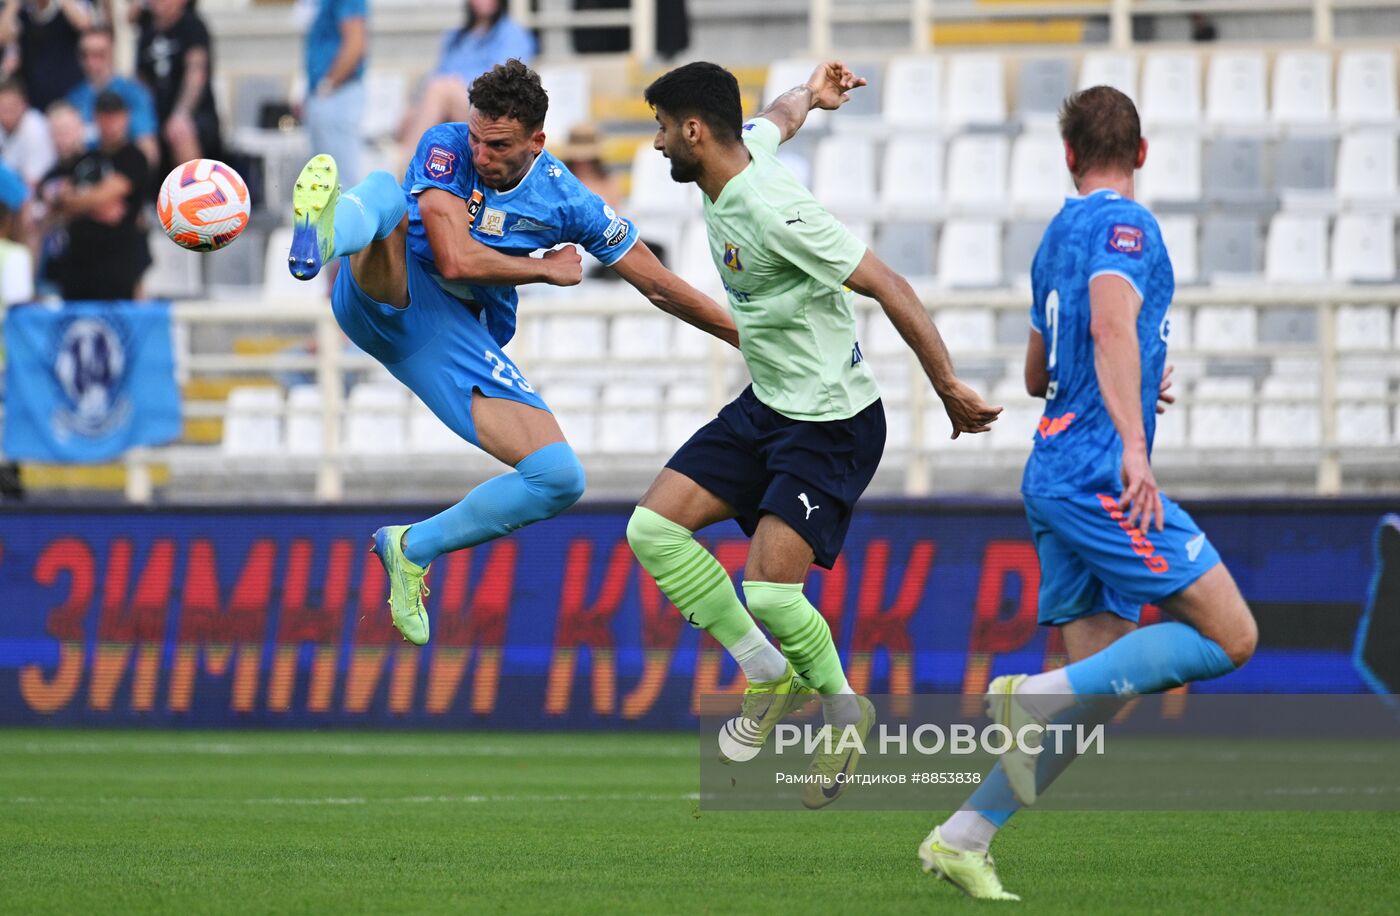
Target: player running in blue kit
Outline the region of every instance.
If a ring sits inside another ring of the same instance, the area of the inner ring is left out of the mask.
[[[989,687],[987,713],[1017,736],[1022,727],[1095,716],[1094,699],[1132,697],[1227,674],[1251,657],[1258,634],[1251,613],[1214,547],[1187,513],[1158,490],[1149,459],[1167,344],[1167,312],[1175,290],[1172,267],[1152,213],[1133,200],[1134,175],[1148,151],[1133,102],[1116,89],[1098,86],[1070,96],[1059,115],[1067,162],[1081,197],[1070,199],[1047,229],[1032,266],[1031,329],[1024,372],[1029,393],[1047,400],[1023,478],[1022,493],[1041,567],[1039,622],[1060,628],[1071,664],[1042,674],[997,677]],[[960,810],[932,832],[917,850],[924,868],[976,898],[1020,899],[1004,891],[987,850],[996,832],[1023,805],[1029,805],[1072,759],[1029,740],[1008,752]],[[1142,604],[1157,603],[1175,621],[1137,629]]]
[[[333,158],[315,155],[299,175],[294,194],[295,225],[288,266],[295,277],[309,281],[334,257],[342,260],[332,293],[332,309],[345,334],[414,392],[455,433],[515,469],[477,486],[460,502],[424,522],[379,528],[371,546],[389,574],[392,622],[408,641],[421,646],[430,637],[422,584],[430,562],[439,555],[483,543],[566,510],[584,491],[584,471],[549,408],[502,349],[515,333],[518,283],[574,285],[582,279],[581,257],[570,245],[533,259],[527,254],[576,242],[664,310],[737,346],[737,331],[725,310],[665,269],[638,236],[636,228],[585,187],[543,147],[547,97],[537,74],[513,59],[472,82],[468,122],[437,125],[425,133],[402,183],[380,170],[341,195]]]

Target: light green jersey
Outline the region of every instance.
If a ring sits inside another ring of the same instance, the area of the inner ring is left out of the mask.
[[[842,287],[864,255],[867,247],[851,235],[775,157],[782,136],[776,124],[760,117],[744,125],[743,139],[753,159],[750,164],[726,184],[715,202],[704,196],[704,213],[712,256],[722,279],[757,399],[792,420],[826,421],[849,418],[881,397],[874,378],[864,360],[858,343],[852,293]]]

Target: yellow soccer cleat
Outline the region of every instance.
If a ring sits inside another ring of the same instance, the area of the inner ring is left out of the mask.
[[[854,697],[861,710],[861,715],[857,724],[853,726],[858,742],[849,741],[849,733],[833,728],[830,745],[831,753],[819,749],[808,768],[808,774],[820,774],[822,780],[803,784],[802,800],[805,807],[812,809],[822,808],[837,800],[846,790],[856,772],[863,745],[875,722],[875,710],[870,700],[858,695]]]
[[[946,880],[968,896],[976,899],[1014,901],[1020,901],[1020,897],[1005,890],[996,871],[994,862],[990,854],[956,849],[944,845],[941,839],[939,828],[935,828],[918,847],[918,855],[923,871],[934,875],[937,879]]]
[[[1026,725],[1045,725],[1015,698],[1016,689],[1027,679],[1028,675],[1010,675],[996,678],[992,681],[986,694],[986,711],[989,718],[995,723],[1005,726],[1013,737],[1013,746],[1001,756],[1000,761],[1014,795],[1022,805],[1031,806],[1037,798],[1036,770],[1042,737],[1039,733],[1032,741],[1028,735],[1024,744],[1015,738]]]
[[[729,720],[724,726],[721,733],[719,759],[721,763],[742,762],[753,758],[762,748],[772,730],[782,719],[814,698],[815,692],[797,678],[795,670],[789,662],[784,675],[772,681],[751,683],[745,690],[740,715]]]
[[[402,537],[408,526],[388,526],[375,532],[370,549],[380,560],[390,581],[390,595],[389,602],[393,625],[409,643],[420,646],[425,645],[429,638],[429,622],[423,602],[428,590],[424,582],[428,567],[420,567],[405,556],[402,549]]]

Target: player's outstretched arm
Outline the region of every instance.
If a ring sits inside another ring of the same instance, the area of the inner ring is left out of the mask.
[[[725,309],[665,268],[648,247],[639,239],[628,252],[612,266],[614,271],[660,309],[736,347],[739,343],[737,330],[731,317]]]
[[[582,279],[582,258],[572,245],[549,252],[542,258],[520,257],[497,251],[471,238],[465,201],[450,192],[436,188],[428,188],[419,195],[419,205],[422,221],[439,271],[445,279],[485,285],[517,285],[540,282],[560,286],[576,286]]]
[[[867,80],[857,76],[838,59],[820,64],[806,83],[782,93],[757,115],[776,123],[781,133],[781,142],[788,140],[800,129],[810,111],[815,108],[834,110],[849,100],[849,90],[867,85]]]
[[[1091,332],[1094,343],[1095,370],[1106,408],[1123,442],[1122,474],[1124,489],[1120,497],[1120,509],[1129,510],[1128,521],[1146,532],[1155,520],[1158,530],[1162,530],[1164,519],[1161,498],[1149,463],[1141,397],[1142,382],[1139,343],[1136,326],[1141,300],[1133,286],[1122,276],[1105,273],[1090,280]]]
[[[1027,393],[1033,397],[1045,398],[1049,385],[1049,376],[1046,363],[1046,352],[1043,334],[1031,327],[1028,339],[1024,372],[1024,377]]]
[[[949,354],[939,332],[915,292],[906,280],[868,250],[846,283],[849,288],[878,302],[902,337],[916,354],[927,376],[943,402],[952,423],[952,437],[957,438],[959,434],[985,432],[1001,412],[1001,407],[987,405],[979,394],[956,377]]]

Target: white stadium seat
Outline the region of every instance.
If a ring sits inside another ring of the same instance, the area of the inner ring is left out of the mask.
[[[1195,216],[1185,215],[1165,215],[1157,217],[1161,236],[1169,254],[1175,276],[1175,280],[1178,285],[1185,285],[1197,282],[1198,276],[1198,257],[1197,244],[1198,224]]]
[[[590,71],[584,67],[560,66],[542,66],[537,69],[542,85],[548,94],[549,102],[545,129],[548,135],[561,139],[565,138],[575,125],[592,122]]]
[[[1338,308],[1336,319],[1336,343],[1339,350],[1373,350],[1384,347],[1390,337],[1391,313],[1388,307],[1380,305],[1343,305]]]
[[[991,310],[985,309],[952,308],[954,309],[939,309],[933,317],[941,335],[951,352],[959,354],[971,354],[986,353],[992,350],[995,344],[995,316]]]
[[[680,238],[680,249],[674,260],[677,274],[701,291],[718,298],[724,294],[722,282],[711,253],[707,229],[703,220],[691,219],[684,225]]]
[[[353,387],[348,395],[345,425],[345,447],[348,452],[363,454],[396,454],[404,451],[407,426],[408,389],[396,384],[360,383]]]
[[[813,193],[823,206],[839,215],[869,215],[877,207],[876,158],[874,144],[864,137],[851,135],[834,135],[823,138],[817,147],[814,160],[812,182]]]
[[[542,320],[537,334],[536,351],[541,358],[552,360],[600,359],[606,351],[607,330],[605,320],[599,316],[585,315],[555,315]]]
[[[1337,79],[1337,113],[1340,120],[1351,123],[1393,122],[1397,115],[1397,101],[1395,59],[1393,49],[1372,51],[1345,51],[1340,55]]]
[[[944,124],[952,128],[960,128],[967,125],[1002,125],[1007,119],[1004,67],[1001,56],[996,54],[954,54],[949,57],[943,109]]]
[[[676,320],[660,313],[635,315],[620,315],[610,318],[608,332],[608,355],[612,361],[625,361],[631,359],[647,360],[668,357],[670,350],[670,333]]]
[[[993,287],[1001,284],[1002,276],[1000,223],[990,220],[949,220],[944,226],[940,243],[938,263],[938,282],[945,287]]]
[[[552,383],[541,393],[557,418],[571,445],[580,453],[593,453],[598,451],[597,438],[597,413],[599,392],[595,384],[565,378]]]
[[[370,66],[364,74],[365,100],[360,126],[360,136],[367,140],[393,137],[399,128],[409,95],[410,89],[406,75],[402,70],[390,70]],[[555,98],[551,92],[550,99],[550,113],[553,114]],[[550,128],[551,134],[557,130],[551,121]]]
[[[1260,445],[1272,447],[1316,447],[1321,442],[1321,420],[1318,405],[1319,387],[1316,379],[1272,376],[1265,380],[1261,388],[1262,403],[1258,411],[1258,441]],[[1269,399],[1292,399],[1274,403]]]
[[[1328,122],[1332,115],[1332,55],[1325,51],[1285,51],[1275,57],[1272,86],[1273,94],[1273,119],[1280,124],[1293,125],[1314,125]]]
[[[1328,278],[1328,249],[1327,220],[1325,216],[1280,212],[1273,217],[1269,226],[1265,260],[1265,280],[1274,283],[1323,283]]]
[[[1007,138],[998,135],[972,134],[957,137],[949,144],[947,174],[947,195],[950,207],[957,212],[977,214],[999,214],[1005,211],[1007,204],[1007,174],[1009,154],[1009,144]]]
[[[1393,216],[1359,213],[1344,213],[1337,218],[1332,238],[1331,273],[1333,279],[1342,282],[1362,281],[1373,282],[1388,282],[1394,279],[1396,271],[1395,246],[1395,221]]]
[[[766,79],[762,104],[766,105],[783,93],[807,82],[819,61],[815,59],[800,58],[775,60],[769,67]],[[829,124],[830,111],[815,109],[808,114],[803,128],[819,132],[825,130]]]
[[[603,386],[602,403],[598,421],[598,445],[600,451],[618,454],[654,454],[661,450],[660,426],[661,388],[657,385],[628,382],[614,382]]]
[[[1337,195],[1350,205],[1373,209],[1393,205],[1399,188],[1397,174],[1397,141],[1394,131],[1374,129],[1351,131],[1341,139],[1338,156],[1337,179]]]
[[[153,298],[187,299],[200,297],[203,291],[202,269],[204,256],[200,253],[187,250],[171,242],[161,228],[154,228],[148,232],[148,248],[152,257],[152,264],[144,275],[142,283],[144,295]],[[284,252],[281,272],[287,274]]]
[[[227,455],[271,455],[282,451],[282,431],[283,393],[279,388],[267,386],[239,386],[231,389],[228,393],[221,445],[222,452]]]
[[[1388,392],[1387,382],[1381,378],[1360,378],[1343,376],[1337,380],[1336,430],[1338,444],[1345,446],[1385,446],[1391,442],[1390,412],[1384,402]]]
[[[1065,162],[1064,146],[1056,134],[1029,132],[1019,136],[1012,147],[1010,171],[1010,195],[1013,208],[1022,215],[1054,215],[1063,205],[1066,197],[1076,193]]]
[[[472,446],[456,434],[421,401],[415,397],[410,399],[407,422],[408,449],[409,453],[436,454],[460,454],[472,451]]]
[[[1150,143],[1147,158],[1143,168],[1138,174],[1138,197],[1147,202],[1198,202],[1202,195],[1201,141],[1197,135],[1190,133],[1163,133],[1155,135]]]
[[[1078,88],[1083,89],[1099,85],[1106,85],[1117,89],[1136,102],[1138,98],[1138,80],[1137,59],[1136,55],[1105,52],[1089,52],[1084,55],[1081,67]]]
[[[1206,104],[1207,119],[1213,124],[1227,127],[1263,123],[1267,120],[1266,83],[1266,61],[1262,52],[1216,52],[1211,57],[1207,79]]]
[[[1253,350],[1257,343],[1257,315],[1255,309],[1248,307],[1206,306],[1198,309],[1195,315],[1193,334],[1195,349],[1204,352],[1238,353]]]
[[[321,386],[314,384],[304,384],[291,387],[286,395],[286,446],[291,454],[313,455],[320,454],[324,448]]]
[[[632,183],[626,212],[630,216],[637,214],[657,214],[665,216],[691,216],[701,209],[700,191],[696,185],[677,183],[671,178],[669,161],[649,144],[640,144],[634,154],[631,175]]]
[[[942,123],[941,108],[943,59],[930,56],[903,56],[893,58],[886,68],[884,80],[882,114],[884,122],[899,133],[914,131],[934,132],[940,129]]]
[[[1028,451],[1038,428],[1039,421],[1045,410],[1045,402],[1041,399],[1032,397],[1026,392],[1023,379],[1018,377],[1007,377],[998,382],[991,390],[989,402],[1003,407],[1003,412],[989,430],[992,448]]]
[[[1201,110],[1200,58],[1193,53],[1163,53],[1147,54],[1143,68],[1141,113],[1144,122],[1154,124],[1194,125],[1200,122]]]
[[[943,174],[944,170],[944,144],[936,138],[911,136],[895,136],[886,144],[881,171],[880,205],[886,217],[895,217],[932,219],[941,214],[944,207]]]
[[[1154,454],[1158,449],[1175,449],[1184,448],[1187,443],[1187,412],[1180,399],[1177,404],[1168,406],[1166,413],[1156,415],[1153,445]],[[1173,385],[1173,393],[1180,395],[1185,386],[1181,382]]]
[[[1243,378],[1203,378],[1196,383],[1190,400],[1189,443],[1193,448],[1233,448],[1253,445],[1254,409],[1253,404],[1254,394],[1253,381]]]

